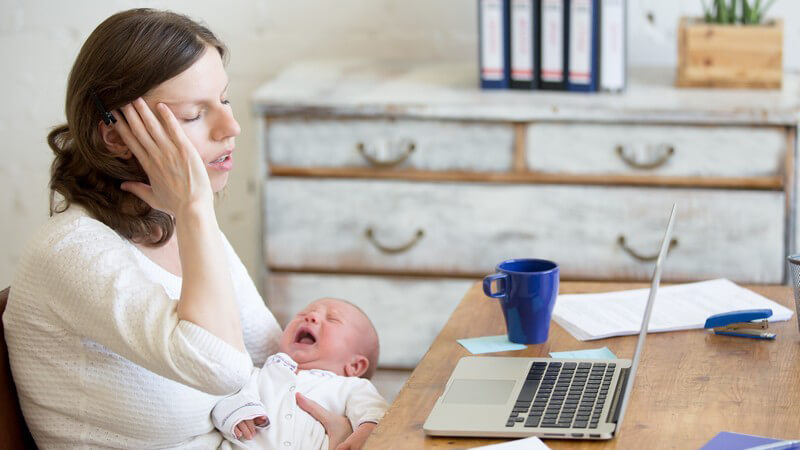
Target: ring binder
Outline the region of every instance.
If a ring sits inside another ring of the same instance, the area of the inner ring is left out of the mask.
[[[511,0],[510,9],[510,77],[510,85],[512,89],[535,89],[537,84],[537,70],[539,66],[538,0]]]
[[[567,0],[541,0],[539,17],[540,23],[540,54],[541,62],[538,80],[540,89],[557,90],[564,90],[566,86],[566,75],[568,71],[568,49],[566,42],[568,35],[567,31],[568,23],[568,9]]]
[[[583,91],[588,92],[597,90],[598,45],[598,18],[599,0],[569,0],[569,26],[568,53],[569,57],[568,66],[567,89],[573,91]]]
[[[481,88],[488,89],[509,88],[509,61],[510,57],[509,42],[509,0],[479,0],[479,44],[480,82]]]

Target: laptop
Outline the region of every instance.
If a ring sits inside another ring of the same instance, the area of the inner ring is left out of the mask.
[[[633,359],[571,359],[508,357],[462,357],[454,370],[443,393],[434,406],[423,427],[425,434],[433,436],[518,437],[536,436],[546,438],[611,440],[620,428],[631,393],[644,344],[663,265],[668,249],[676,213],[676,205],[673,205],[653,274],[649,294]]]

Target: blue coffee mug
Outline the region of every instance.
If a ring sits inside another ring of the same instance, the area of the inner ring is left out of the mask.
[[[516,343],[527,344],[539,344],[547,341],[552,313],[558,292],[559,282],[559,266],[551,261],[540,259],[511,259],[498,264],[495,274],[486,276],[483,281],[483,290],[487,296],[500,299],[500,303],[505,319],[509,340]],[[492,284],[496,280],[497,292],[492,292]]]

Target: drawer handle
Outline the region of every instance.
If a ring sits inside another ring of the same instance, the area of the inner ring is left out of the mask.
[[[625,237],[622,235],[620,235],[617,241],[619,245],[623,250],[634,258],[640,261],[645,262],[649,262],[656,261],[659,255],[657,254],[650,256],[643,255],[639,253],[627,245]],[[678,241],[675,237],[670,240],[668,252],[672,250],[678,246]]]
[[[381,168],[387,168],[399,165],[409,158],[416,148],[416,144],[412,141],[402,141],[406,143],[405,148],[396,158],[389,160],[381,160],[368,153],[366,149],[366,145],[362,142],[357,142],[356,147],[357,151],[373,166]]]
[[[379,250],[384,253],[391,254],[398,254],[409,250],[419,242],[424,235],[424,231],[422,229],[418,229],[410,241],[402,245],[394,247],[388,246],[378,242],[374,235],[374,231],[372,227],[368,227],[365,232],[366,238]]]
[[[667,144],[663,144],[659,146],[663,152],[660,157],[650,162],[641,162],[637,161],[626,154],[624,145],[616,145],[615,150],[618,155],[625,163],[634,168],[639,169],[653,169],[663,165],[674,155],[675,151],[674,146]]]

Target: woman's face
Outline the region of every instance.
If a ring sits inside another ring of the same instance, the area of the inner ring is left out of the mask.
[[[183,72],[157,86],[143,97],[152,110],[157,103],[166,103],[180,123],[186,135],[195,147],[204,163],[214,192],[219,192],[226,186],[229,171],[233,168],[232,152],[235,146],[235,138],[241,131],[239,125],[233,116],[227,93],[228,79],[219,52],[214,48],[209,46],[201,58]]]

